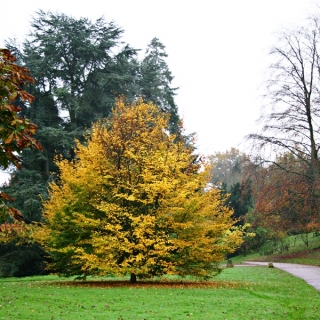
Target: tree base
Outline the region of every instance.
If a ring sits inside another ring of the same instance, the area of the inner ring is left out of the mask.
[[[131,273],[130,278],[130,283],[136,283],[137,282],[137,278],[135,274],[133,273]]]

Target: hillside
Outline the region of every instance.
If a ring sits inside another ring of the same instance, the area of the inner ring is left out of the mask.
[[[245,260],[255,261],[276,262],[281,262],[302,264],[320,266],[320,233],[311,233],[309,234],[302,234],[291,236],[289,236],[277,241],[269,240],[256,252],[245,255],[240,255],[231,259],[235,263],[240,263]]]

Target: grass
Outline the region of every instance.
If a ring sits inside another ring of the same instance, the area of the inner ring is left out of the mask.
[[[239,256],[232,259],[233,263],[240,263],[244,260],[258,261],[273,262],[278,262],[293,263],[309,265],[320,266],[320,236],[309,233],[308,238],[308,247],[303,240],[305,236],[298,235],[294,236],[289,236],[276,243],[269,241],[259,249],[259,252],[254,252],[249,254],[245,256]]]
[[[162,319],[263,319],[319,319],[320,311],[320,293],[303,281],[277,269],[272,269],[265,267],[238,267],[226,269],[212,281],[204,286],[202,282],[189,281],[185,282],[160,281],[128,286],[117,286],[115,282],[106,281],[92,282],[72,282],[68,279],[60,279],[52,276],[17,279],[16,278],[0,279],[0,319],[42,320],[63,319],[104,319],[126,320],[137,319],[141,320]]]

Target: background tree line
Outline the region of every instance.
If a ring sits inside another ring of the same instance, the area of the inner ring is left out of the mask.
[[[213,183],[221,182],[221,188],[230,194],[229,202],[235,209],[235,215],[245,215],[243,222],[248,221],[256,233],[256,237],[248,239],[243,245],[243,249],[256,248],[268,239],[278,240],[289,234],[302,234],[307,245],[307,233],[320,231],[320,224],[319,199],[320,193],[319,184],[320,112],[319,104],[320,98],[320,31],[319,17],[315,15],[307,19],[305,25],[281,30],[277,35],[277,42],[270,51],[273,61],[269,68],[265,85],[265,104],[261,109],[260,123],[263,125],[261,131],[247,136],[247,140],[252,150],[245,155],[233,149],[224,153],[218,153],[211,159],[216,165],[213,171]],[[240,202],[231,202],[238,194]],[[243,211],[239,207],[249,204]]]

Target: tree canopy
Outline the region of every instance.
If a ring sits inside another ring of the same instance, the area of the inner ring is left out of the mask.
[[[118,99],[110,118],[96,123],[87,135],[85,143],[77,142],[76,158],[72,161],[56,159],[56,163],[60,171],[60,180],[50,184],[50,198],[44,204],[44,215],[45,221],[36,236],[50,253],[53,261],[49,268],[61,274],[81,276],[103,274],[126,274],[131,273],[133,277],[151,277],[166,274],[192,275],[203,277],[212,275],[213,265],[224,259],[225,254],[232,252],[242,243],[242,232],[233,227],[232,211],[224,205],[224,198],[216,188],[208,188],[210,168],[199,158],[196,162],[192,153],[193,147],[180,140],[175,142],[175,135],[169,133],[169,117],[152,104],[140,101],[129,105]]]
[[[319,201],[317,197],[312,196],[310,189],[310,182],[303,174],[304,168],[299,160],[294,157],[290,152],[277,158],[276,163],[265,167],[261,166],[254,167],[255,172],[251,174],[253,195],[255,200],[255,207],[249,218],[254,227],[261,226],[267,228],[274,237],[282,237],[287,234],[309,233],[319,230],[320,225],[318,209]],[[314,185],[317,193],[319,189],[318,184]],[[301,171],[301,176],[296,173]]]

